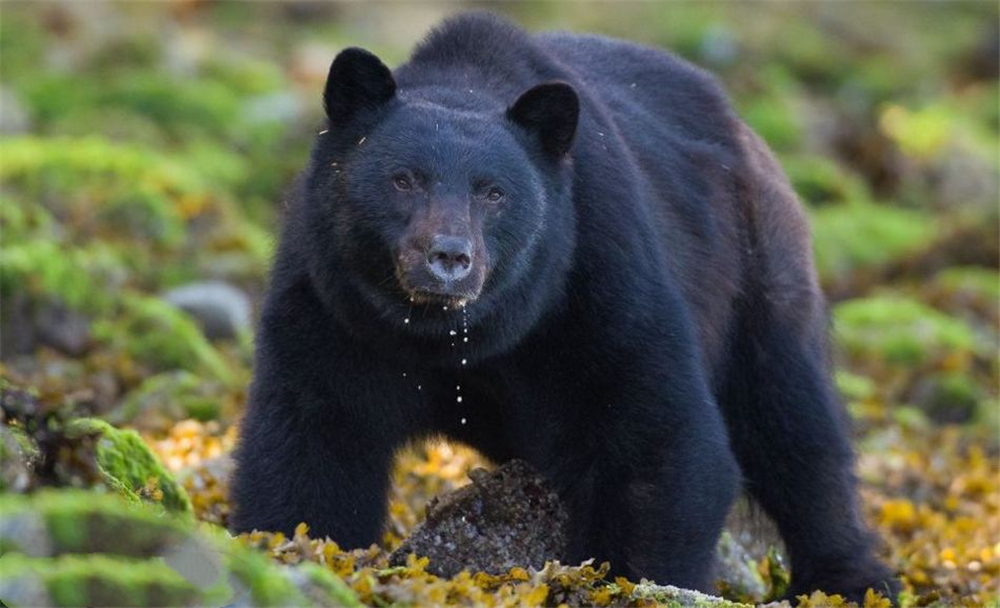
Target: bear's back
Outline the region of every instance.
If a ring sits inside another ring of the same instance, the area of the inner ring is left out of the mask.
[[[717,143],[732,142],[732,129],[728,119],[732,114],[726,97],[717,81],[712,75],[666,51],[621,40],[594,35],[558,32],[539,34],[534,39],[543,51],[574,72],[586,92],[605,105],[620,128],[627,130],[633,127],[640,133],[666,134]]]

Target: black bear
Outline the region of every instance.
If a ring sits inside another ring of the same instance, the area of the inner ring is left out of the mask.
[[[550,479],[571,512],[568,560],[607,559],[618,573],[691,588],[708,588],[719,530],[741,485],[778,525],[789,550],[794,594],[818,588],[859,598],[867,588],[895,590],[891,575],[873,556],[873,537],[859,518],[851,445],[828,372],[825,309],[813,266],[806,220],[788,181],[763,142],[736,116],[712,76],[663,51],[600,37],[569,34],[531,35],[492,15],[470,14],[445,21],[393,72],[369,52],[351,47],[334,58],[323,95],[328,121],[291,198],[257,337],[255,375],[240,437],[232,493],[234,530],[290,530],[301,521],[348,548],[378,541],[386,511],[388,475],[395,451],[417,437],[442,436],[469,444],[496,462],[525,459]]]

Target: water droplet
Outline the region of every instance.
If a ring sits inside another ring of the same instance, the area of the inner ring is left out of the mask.
[[[402,377],[406,378],[408,373],[404,372],[402,373]]]
[[[468,337],[464,337],[463,340],[463,342],[468,343],[469,339]]]
[[[410,320],[409,318],[404,318],[404,324],[409,324]]]
[[[461,361],[461,365],[465,366],[467,363],[467,359],[464,359],[464,357]]]
[[[458,404],[459,403],[462,403],[463,399],[462,396],[457,396],[456,400]]]
[[[422,385],[417,385],[417,389],[418,391],[422,390]]]
[[[450,336],[454,336],[458,333],[454,330],[450,330],[449,333]]]
[[[460,391],[461,390],[461,386],[459,385],[456,386],[456,391]]]
[[[446,311],[450,308],[446,305],[441,308],[445,311]]]
[[[464,425],[467,423],[467,419],[463,417],[461,420],[461,424]]]

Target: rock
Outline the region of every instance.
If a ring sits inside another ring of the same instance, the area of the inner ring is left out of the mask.
[[[171,290],[162,296],[164,300],[192,316],[198,323],[206,337],[210,339],[234,339],[248,331],[251,326],[251,304],[249,298],[240,290],[227,283],[216,281],[191,283]]]
[[[747,598],[759,601],[763,599],[768,591],[767,586],[757,569],[757,562],[753,557],[734,537],[729,531],[724,531],[717,546],[717,569],[716,573],[717,585],[723,594],[728,597]]]
[[[6,87],[0,87],[0,133],[6,136],[29,132],[32,127],[32,123],[30,115],[24,105],[15,93]]]
[[[78,357],[84,354],[91,345],[90,321],[87,316],[66,306],[57,300],[45,301],[33,301],[24,292],[17,292],[4,302],[4,309],[0,315],[0,350],[5,359],[15,355],[32,353],[41,343],[72,357]]]
[[[568,515],[555,492],[550,489],[544,479],[525,462],[514,460],[491,472],[479,468],[470,472],[471,484],[432,499],[428,505],[426,521],[418,525],[389,559],[390,565],[403,566],[410,554],[430,558],[425,570],[442,577],[453,577],[464,570],[494,574],[508,573],[512,567],[530,568],[536,571],[553,567],[563,555],[567,541],[566,530]],[[718,547],[717,572],[718,587],[729,597],[750,601],[761,601],[767,593],[767,586],[757,569],[754,555],[728,531],[723,534]],[[674,606],[734,606],[738,604],[691,591],[651,584],[636,586],[635,599],[651,599]],[[742,527],[748,524],[733,519],[732,525]]]
[[[927,415],[930,420],[938,424],[959,424],[969,422],[975,415],[982,397],[981,391],[974,379],[963,373],[944,372],[922,377],[915,385],[912,396],[912,402]]]
[[[71,357],[79,357],[86,352],[91,343],[90,320],[86,315],[58,303],[47,303],[39,306],[35,311],[34,322],[40,341],[45,344]]]
[[[634,589],[631,595],[633,599],[651,602],[655,605],[673,608],[750,608],[749,604],[734,602],[718,597],[691,590],[683,589],[668,585],[658,585],[650,583],[639,583]]]
[[[510,461],[493,472],[477,469],[470,473],[472,484],[431,500],[427,507],[427,517],[390,557],[390,564],[405,565],[407,556],[412,553],[431,558],[427,571],[444,577],[453,577],[463,570],[501,574],[516,566],[540,569],[546,561],[562,557],[565,547],[565,528],[568,516],[555,493],[547,487],[543,479],[523,461]]]

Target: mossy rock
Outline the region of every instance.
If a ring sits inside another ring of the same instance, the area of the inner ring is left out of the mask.
[[[976,336],[964,321],[946,315],[916,300],[901,296],[880,295],[874,297],[845,301],[834,308],[834,332],[837,340],[851,361],[860,364],[874,364],[901,367],[917,367],[941,362],[945,357],[957,357],[959,361],[969,359],[974,352]]]
[[[840,203],[868,202],[871,198],[871,194],[867,185],[860,176],[851,173],[841,165],[831,159],[815,155],[783,155],[781,162],[796,193],[812,207]]]
[[[640,602],[653,602],[657,605],[669,608],[751,608],[751,604],[736,602],[694,591],[667,585],[658,585],[650,583],[640,583],[635,586],[631,594],[631,598]]]
[[[66,432],[95,434],[100,436],[97,448],[98,465],[108,485],[133,501],[148,500],[161,505],[168,511],[189,514],[193,509],[185,491],[167,471],[135,431],[118,429],[102,420],[88,418],[71,421]]]
[[[36,451],[36,449],[21,429],[3,424],[0,428],[0,492],[22,492],[30,485],[30,461]]]
[[[38,605],[73,606],[97,605],[132,606],[195,605],[290,606],[361,606],[355,593],[331,572],[312,562],[293,567],[275,564],[265,554],[241,545],[220,529],[209,526],[196,526],[188,519],[171,517],[146,505],[125,501],[114,495],[88,491],[60,489],[0,498],[4,519],[0,527],[0,552],[3,556],[4,577],[0,577],[0,595],[10,607]]]
[[[0,581],[0,588],[5,601],[13,608],[20,606],[41,605],[73,607],[84,606],[170,606],[199,605],[202,601],[214,599],[225,600],[224,595],[204,593],[186,581],[167,565],[158,561],[135,561],[101,555],[69,555],[56,558],[28,558],[18,555],[9,555],[4,558],[4,575]],[[40,600],[45,603],[36,604]]]
[[[183,370],[174,370],[149,377],[127,395],[122,405],[104,417],[115,425],[126,424],[144,430],[161,430],[180,420],[191,418],[201,421],[216,419],[220,415],[222,401],[218,383],[209,382],[190,372]]]
[[[958,266],[945,269],[934,277],[934,284],[943,290],[953,294],[964,294],[990,302],[995,305],[1000,299],[1000,275],[995,268],[987,268],[971,266]]]
[[[932,421],[943,424],[948,423],[963,423],[972,420],[976,415],[980,400],[983,398],[982,390],[971,375],[964,373],[944,372],[931,375],[921,380],[916,387],[913,400]]]
[[[822,281],[826,283],[845,281],[859,270],[880,266],[907,256],[930,246],[937,233],[935,219],[923,213],[864,202],[824,206],[811,210],[810,217],[816,265]]]
[[[51,557],[69,553],[107,553],[125,557],[143,558],[161,554],[170,547],[177,544],[191,532],[187,521],[164,516],[163,512],[150,509],[140,503],[125,501],[118,495],[92,491],[57,489],[46,489],[30,495],[6,495],[0,498],[0,510],[4,515],[5,524],[0,529],[0,553],[17,552],[33,557]]]
[[[110,344],[121,352],[157,371],[180,369],[203,375],[226,384],[233,381],[233,373],[219,352],[207,341],[194,321],[185,313],[160,299],[135,295],[126,295],[120,302],[120,314],[114,320],[102,320],[94,324],[94,334],[98,339]]]
[[[37,239],[0,248],[0,294],[9,299],[18,293],[26,295],[32,301],[58,302],[78,311],[88,313],[100,313],[109,310],[112,302],[111,290],[127,277],[127,271],[116,253],[109,247],[97,244],[86,248],[67,248],[52,240]]]

